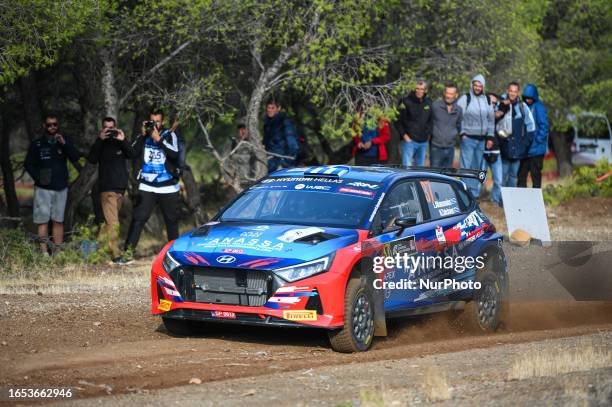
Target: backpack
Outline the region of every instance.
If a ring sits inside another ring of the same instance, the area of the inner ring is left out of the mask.
[[[174,163],[174,168],[169,168],[169,171],[172,176],[177,179],[180,179],[186,167],[186,153],[187,153],[185,144],[178,135],[175,134],[177,139],[178,155],[177,159]],[[167,129],[162,133],[162,137],[172,132],[172,129]],[[169,159],[167,157],[166,161],[167,163]]]
[[[471,101],[471,93],[469,92],[465,94],[466,98],[466,108],[465,110],[467,111]],[[490,98],[488,94],[485,94],[486,99],[487,101],[487,105],[491,105],[491,103]]]

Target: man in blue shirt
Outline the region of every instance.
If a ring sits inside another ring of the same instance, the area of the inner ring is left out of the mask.
[[[296,165],[296,161],[299,151],[299,145],[295,126],[292,120],[287,117],[285,113],[281,111],[281,106],[278,101],[274,99],[270,99],[266,105],[266,116],[264,119],[264,133],[263,142],[268,155],[268,173],[274,172],[278,169],[283,168],[292,167]]]
[[[541,176],[544,156],[547,150],[549,127],[547,112],[546,108],[540,99],[536,85],[532,84],[527,84],[524,89],[522,94],[524,102],[527,104],[535,122],[535,134],[528,151],[527,157],[522,159],[518,173],[518,187],[527,187],[527,176],[531,174],[533,188],[541,188]]]

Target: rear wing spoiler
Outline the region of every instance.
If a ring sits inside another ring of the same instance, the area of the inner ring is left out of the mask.
[[[447,168],[435,167],[413,166],[391,165],[374,165],[372,166],[385,167],[389,167],[405,169],[411,171],[427,172],[440,174],[448,176],[477,179],[480,183],[484,183],[485,179],[486,179],[487,171],[483,170],[477,170],[461,168]]]

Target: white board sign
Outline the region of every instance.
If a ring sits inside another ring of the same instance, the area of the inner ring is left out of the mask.
[[[523,188],[501,187],[506,222],[509,236],[517,229],[521,229],[529,233],[532,238],[538,239],[545,243],[551,241],[549,228],[543,199],[542,190],[537,188]]]

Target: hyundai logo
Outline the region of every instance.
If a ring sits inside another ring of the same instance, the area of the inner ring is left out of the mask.
[[[236,261],[236,258],[233,256],[228,255],[224,255],[216,258],[216,261],[221,264],[228,264],[232,263]]]

